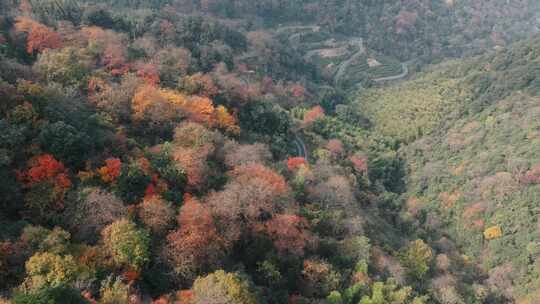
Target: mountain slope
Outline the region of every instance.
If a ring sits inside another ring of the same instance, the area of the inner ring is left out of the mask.
[[[407,191],[403,196],[404,208],[401,217],[404,221],[414,225],[416,232],[434,243],[451,241],[475,263],[484,276],[486,286],[499,290],[506,298],[523,303],[534,303],[540,289],[540,157],[540,39],[536,38],[487,55],[463,61],[433,66],[416,78],[389,88],[377,88],[360,95],[356,102],[357,109],[371,121],[374,132],[402,141],[399,153],[407,164]]]

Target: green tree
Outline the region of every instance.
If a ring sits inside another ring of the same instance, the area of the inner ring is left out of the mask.
[[[74,281],[79,271],[78,266],[74,259],[71,255],[62,256],[55,254],[46,252],[44,253],[38,253],[34,255],[27,261],[25,265],[27,276],[23,285],[26,290],[33,290],[48,286],[52,287],[56,287],[62,284],[68,284]]]
[[[371,290],[371,295],[366,295],[360,300],[359,304],[404,304],[408,303],[415,304],[423,304],[428,299],[425,297],[413,297],[412,292],[412,288],[408,286],[399,288],[396,281],[394,279],[390,279],[385,282],[376,282],[372,285]]]
[[[160,177],[167,181],[169,188],[161,195],[167,200],[178,203],[182,202],[182,198],[187,181],[187,176],[185,171],[177,164],[173,160],[171,154],[171,148],[170,144],[165,144],[159,152],[155,153],[147,153],[146,156],[154,170],[158,172]]]
[[[140,200],[144,196],[146,188],[150,184],[151,180],[150,176],[147,175],[137,163],[134,162],[129,164],[124,164],[122,167],[121,173],[118,179],[117,184],[120,197],[127,203],[134,203]]]
[[[84,304],[89,303],[81,294],[78,290],[62,284],[54,287],[47,286],[39,289],[30,293],[16,292],[13,297],[11,303],[14,304],[60,304],[58,303],[67,304]]]
[[[79,131],[74,127],[61,121],[49,124],[44,127],[39,135],[39,141],[44,150],[51,153],[57,158],[70,165],[82,165],[82,163],[87,157],[92,150],[93,146],[91,139],[83,132]]]
[[[74,0],[28,0],[32,7],[32,11],[40,20],[44,22],[49,23],[53,22],[57,20],[68,20],[74,23],[78,22],[80,19],[82,10],[78,1]]]
[[[343,303],[343,299],[341,293],[337,291],[333,291],[327,296],[326,301],[329,304],[341,304]]]
[[[70,86],[81,87],[85,82],[83,81],[85,77],[89,72],[92,66],[91,59],[82,49],[77,49],[69,47],[58,50],[46,50],[39,55],[38,59],[33,68],[46,82],[57,82],[65,86]]]
[[[407,269],[409,274],[413,279],[418,280],[423,279],[429,270],[434,257],[432,249],[423,240],[419,239],[412,242],[410,242],[408,246],[403,249],[400,254],[400,257],[403,264]]]
[[[222,270],[219,270],[205,277],[201,277],[196,280],[193,285],[194,300],[194,304],[258,304],[257,297],[248,281],[237,273],[227,273]]]
[[[125,284],[118,278],[114,280],[109,276],[102,284],[100,291],[101,295],[101,299],[100,303],[105,304],[126,304],[130,303],[129,300],[129,286]]]
[[[121,219],[107,226],[102,232],[103,242],[105,247],[112,256],[114,262],[119,266],[126,266],[139,271],[150,259],[150,238],[149,234],[146,230],[137,228],[135,224],[125,219]]]
[[[32,252],[38,252],[42,253],[47,252],[55,254],[63,254],[67,253],[70,243],[71,236],[70,233],[58,227],[56,227],[52,230],[47,229],[42,227],[29,225],[24,228],[20,239],[25,243]]]

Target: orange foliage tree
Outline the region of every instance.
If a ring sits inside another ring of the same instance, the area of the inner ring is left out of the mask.
[[[240,128],[237,124],[237,122],[236,118],[229,113],[225,107],[220,105],[215,110],[215,126],[226,131],[232,134],[239,134],[240,132]]]
[[[276,196],[288,194],[289,189],[284,177],[279,174],[271,169],[259,164],[248,164],[246,165],[240,166],[233,170],[230,174],[236,182],[243,183],[249,183],[253,181],[260,182],[260,186],[267,188],[273,192]]]
[[[168,121],[176,119],[184,115],[189,121],[194,122],[202,123],[209,127],[215,127],[223,129],[231,133],[236,134],[240,131],[235,118],[222,106],[214,107],[212,100],[206,97],[196,96],[187,96],[171,90],[161,89],[148,85],[144,85],[137,90],[132,102],[132,107],[135,119],[141,119],[145,117],[158,121]]]
[[[325,117],[324,109],[320,106],[316,106],[304,113],[304,117],[303,122],[304,126],[308,126],[312,124],[314,122]]]
[[[18,178],[28,190],[25,196],[26,202],[30,209],[38,212],[40,216],[47,216],[51,211],[63,208],[63,201],[66,193],[72,185],[66,169],[63,164],[55,159],[52,155],[44,154],[31,159],[29,162],[29,170],[18,173]]]
[[[17,17],[15,25],[15,29],[16,33],[24,34],[28,35],[26,36],[27,44],[26,49],[29,54],[33,54],[36,52],[40,52],[46,49],[56,49],[62,47],[62,39],[59,34],[52,29],[42,24],[27,17]]]
[[[186,278],[191,279],[204,272],[210,270],[217,265],[225,250],[225,242],[218,234],[209,210],[196,199],[186,194],[184,203],[177,218],[180,228],[167,236],[168,243],[166,252],[174,267],[176,272]]]
[[[283,255],[290,253],[301,257],[304,253],[304,250],[310,238],[308,231],[306,229],[308,225],[307,220],[297,215],[281,214],[277,215],[269,221],[264,224],[267,232],[271,237],[278,252]]]
[[[307,165],[306,159],[302,157],[292,157],[287,160],[287,166],[290,171],[293,171],[299,168],[300,166]]]
[[[119,176],[120,176],[122,163],[120,159],[116,158],[110,158],[105,161],[105,166],[102,167],[98,169],[98,172],[100,176],[102,181],[106,183],[114,183]]]

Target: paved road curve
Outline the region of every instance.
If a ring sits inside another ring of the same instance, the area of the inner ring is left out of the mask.
[[[408,76],[409,72],[408,64],[406,61],[405,63],[401,63],[402,71],[402,73],[397,75],[385,77],[374,79],[375,82],[381,82],[397,80],[401,79],[407,76]]]
[[[334,79],[335,84],[338,85],[341,79],[344,75],[347,69],[356,59],[360,57],[364,54],[363,50],[360,50],[352,56],[347,60],[342,63],[339,67]]]
[[[308,152],[305,144],[303,140],[295,133],[294,136],[294,142],[296,146],[297,150],[297,153],[298,157],[302,157],[307,160],[308,158]]]

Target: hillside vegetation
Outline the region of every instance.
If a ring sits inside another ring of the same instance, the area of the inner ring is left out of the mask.
[[[540,87],[540,40],[537,38],[488,55],[465,61],[433,66],[416,78],[393,87],[370,90],[357,98],[357,105],[360,112],[364,113],[373,125],[375,132],[400,140],[403,144],[399,151],[407,166],[407,192],[402,196],[404,207],[401,218],[414,226],[413,231],[435,242],[449,242],[468,256],[485,276],[488,283],[503,288],[508,296],[524,303],[533,303],[538,296],[540,268],[538,251],[540,179],[540,99],[538,95]]]
[[[540,38],[530,37],[538,24],[538,1],[416,0],[363,1],[281,0],[0,0],[0,304],[254,304],[258,303],[299,304],[537,304],[540,289],[539,198],[540,185],[539,114]],[[398,75],[399,83],[376,81]]]

